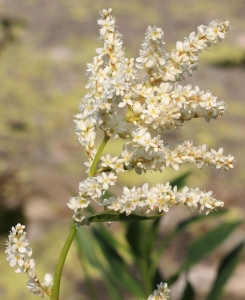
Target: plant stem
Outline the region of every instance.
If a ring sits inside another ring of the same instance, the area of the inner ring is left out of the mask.
[[[50,300],[59,300],[60,283],[61,279],[62,272],[66,257],[76,233],[77,232],[76,223],[73,223],[72,227],[65,243],[62,250],[58,261],[57,264],[54,276],[54,281],[51,293]],[[97,152],[91,167],[88,177],[93,177],[96,172],[97,167],[102,153],[106,144],[110,138],[105,132],[104,137],[104,138]]]
[[[63,268],[66,258],[67,255],[73,240],[77,231],[76,224],[77,223],[73,223],[72,227],[65,243],[59,257],[54,275],[53,286],[52,288],[50,300],[59,300],[60,283],[61,279],[62,272]]]
[[[102,153],[106,145],[110,138],[105,132],[104,134],[104,138],[95,156],[94,160],[90,169],[90,171],[88,177],[91,177],[95,175],[98,164]]]

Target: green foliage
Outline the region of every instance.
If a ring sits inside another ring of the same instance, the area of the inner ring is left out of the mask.
[[[193,287],[189,281],[187,279],[186,284],[186,285],[181,298],[180,300],[194,300],[195,296],[195,292]]]
[[[116,212],[112,210],[108,210],[100,213],[90,215],[87,219],[89,223],[96,222],[108,222],[113,221],[113,222],[117,221],[124,222],[135,222],[139,221],[155,219],[161,217],[163,214],[156,215],[148,217],[131,214],[130,215],[122,214]]]
[[[185,263],[185,269],[189,270],[188,269],[199,262],[205,257],[219,246],[237,227],[242,224],[241,220],[236,222],[228,223],[224,223],[208,232],[199,238],[197,239],[190,245],[189,250],[187,255],[187,259]]]
[[[217,300],[221,299],[223,290],[226,283],[234,271],[235,268],[238,263],[239,260],[244,246],[244,242],[242,242],[233,249],[223,258],[218,269],[217,275],[209,294],[206,300]]]
[[[112,234],[109,229],[99,224],[92,227],[92,231],[89,233],[82,227],[78,232],[77,240],[82,264],[84,265],[88,259],[90,265],[96,268],[102,276],[104,284],[111,298],[119,300],[126,299],[121,291],[126,291],[138,299],[144,298],[153,292],[159,282],[166,282],[170,285],[177,281],[180,275],[184,272],[187,276],[191,268],[210,254],[224,242],[242,223],[240,220],[232,222],[224,222],[194,240],[189,247],[185,262],[168,278],[165,279],[159,268],[159,262],[163,254],[170,242],[184,231],[195,224],[223,216],[228,212],[225,210],[221,210],[205,215],[197,215],[180,222],[177,225],[172,231],[166,234],[164,239],[160,243],[156,243],[160,228],[160,220],[159,216],[153,220],[149,220],[146,222],[138,222],[144,220],[137,216],[133,216],[129,218],[125,215],[120,216],[111,212],[105,212],[100,214],[96,214],[91,210],[90,221],[94,222],[113,221],[124,221],[124,226],[125,234]],[[221,296],[225,284],[232,274],[237,264],[245,243],[241,243],[222,259],[212,288],[209,293],[207,300],[219,300]],[[186,279],[186,285],[180,300],[190,300],[195,299],[196,293],[190,282]],[[188,174],[179,177],[172,183],[178,183],[179,186],[183,186]],[[98,299],[90,293],[91,299]],[[86,280],[92,282],[90,278]]]

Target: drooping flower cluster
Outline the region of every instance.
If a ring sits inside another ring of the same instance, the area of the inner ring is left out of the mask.
[[[13,226],[11,231],[6,242],[6,249],[5,253],[8,255],[7,260],[10,264],[11,267],[18,267],[15,271],[17,273],[26,273],[28,278],[27,287],[30,291],[30,292],[34,294],[39,295],[43,298],[45,293],[50,295],[51,288],[53,283],[53,277],[49,274],[45,274],[43,283],[40,282],[36,275],[35,263],[34,259],[30,258],[32,254],[32,249],[28,246],[29,242],[26,237],[25,226],[18,223],[14,228]]]
[[[118,32],[111,9],[100,11],[101,18],[97,21],[100,26],[100,40],[104,45],[96,50],[97,54],[91,63],[87,65],[88,82],[86,86],[90,90],[81,101],[79,106],[80,112],[76,117],[75,122],[76,126],[75,131],[78,136],[78,142],[85,147],[88,154],[89,161],[84,164],[88,167],[89,178],[79,184],[79,196],[71,198],[68,205],[74,212],[73,219],[79,223],[86,219],[82,209],[88,206],[91,200],[112,210],[129,215],[131,213],[142,215],[167,212],[172,205],[182,203],[195,210],[199,205],[200,210],[207,209],[207,213],[219,206],[223,206],[223,202],[217,200],[212,196],[212,192],[206,192],[195,189],[184,188],[182,192],[178,192],[176,187],[171,187],[168,183],[150,188],[146,184],[141,188],[124,188],[122,196],[102,200],[103,193],[116,183],[118,173],[134,170],[139,174],[148,171],[161,171],[168,166],[178,170],[183,163],[195,165],[200,169],[204,165],[226,170],[233,168],[234,157],[230,155],[224,156],[222,147],[218,150],[210,149],[205,145],[194,146],[192,141],[170,145],[163,142],[161,133],[165,130],[179,130],[184,123],[194,118],[202,117],[208,122],[225,114],[227,110],[227,105],[223,100],[219,100],[209,91],[202,91],[199,87],[185,86],[175,83],[183,79],[185,73],[191,75],[197,68],[201,51],[216,43],[227,36],[231,27],[228,21],[223,22],[215,21],[206,26],[202,25],[198,27],[197,33],[192,32],[183,42],[177,42],[176,47],[168,54],[164,48],[163,29],[149,26],[135,65],[133,58],[129,59],[125,58],[121,34]],[[95,149],[96,129],[101,129],[104,133],[106,142],[111,138],[120,138],[126,140],[122,149],[118,156],[113,157],[109,154],[102,156],[103,148]],[[135,67],[146,72],[146,76],[141,81],[137,76]]]
[[[159,283],[161,284],[157,285],[157,290],[154,291],[153,294],[151,294],[148,298],[148,300],[170,300],[170,290],[167,286],[167,283]]]

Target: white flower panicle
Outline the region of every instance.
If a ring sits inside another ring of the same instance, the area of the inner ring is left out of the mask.
[[[141,94],[140,101],[134,102],[131,106],[132,111],[129,120],[133,121],[135,125],[147,128],[154,132],[166,130],[179,130],[185,121],[188,121],[194,118],[203,117],[208,122],[212,119],[216,119],[219,117],[224,115],[227,111],[227,104],[223,101],[217,101],[217,97],[213,96],[210,91],[203,92],[196,86],[194,90],[190,84],[184,87],[180,85],[175,85],[173,92],[172,87],[169,83],[161,83],[158,87],[154,86],[142,87],[142,84],[138,84],[135,89],[136,93]],[[142,90],[145,92],[142,94]]]
[[[73,219],[78,224],[89,224],[89,214],[85,214],[83,210],[87,208],[91,201],[95,201],[100,206],[125,215],[135,214],[141,216],[164,215],[174,205],[183,204],[191,209],[209,212],[223,206],[223,202],[215,199],[211,190],[207,192],[186,187],[179,191],[168,183],[150,187],[146,183],[142,187],[124,188],[121,196],[105,199],[105,192],[115,185],[119,173],[134,170],[139,174],[149,171],[162,171],[166,166],[177,170],[183,163],[195,165],[199,168],[209,166],[219,169],[229,170],[233,168],[234,156],[223,154],[223,147],[218,150],[210,149],[204,144],[199,146],[193,146],[193,141],[187,141],[171,145],[163,142],[162,135],[165,130],[179,130],[185,122],[195,118],[203,118],[208,122],[212,119],[217,119],[227,113],[227,105],[223,100],[219,100],[209,91],[202,91],[199,87],[190,85],[183,86],[176,83],[184,79],[184,74],[192,75],[198,66],[201,51],[220,41],[227,36],[231,28],[229,22],[215,21],[206,26],[202,25],[198,27],[197,33],[193,32],[183,41],[178,41],[175,48],[169,53],[164,49],[163,30],[155,26],[148,28],[137,59],[126,58],[123,46],[122,37],[118,30],[111,8],[101,10],[99,19],[101,47],[96,49],[96,55],[91,63],[87,63],[87,71],[88,81],[86,87],[89,91],[82,99],[79,105],[79,112],[75,117],[75,131],[78,138],[78,143],[84,147],[88,155],[88,160],[85,164],[89,177],[79,184],[79,196],[71,197],[67,205],[74,212]],[[25,226],[18,224],[11,231],[6,244],[7,259],[12,267],[16,267],[16,273],[25,272],[28,277],[27,288],[33,293],[43,297],[45,293],[50,296],[53,283],[53,277],[47,273],[42,284],[36,276],[35,261],[31,259],[32,251],[26,238]],[[109,154],[102,155],[103,149],[110,138],[122,138],[125,142],[119,155],[113,157]],[[170,300],[169,291],[166,283],[161,283],[148,300]],[[104,132],[104,139],[98,149],[95,148],[96,135],[98,128]],[[136,68],[146,73],[143,79],[138,78]]]
[[[50,295],[53,282],[53,278],[50,274],[46,274],[44,278],[44,282],[42,284],[39,280],[36,275],[35,263],[34,259],[30,258],[32,254],[32,248],[28,247],[29,243],[26,237],[25,226],[18,223],[14,228],[13,226],[11,231],[6,242],[6,248],[5,252],[8,255],[7,260],[10,264],[11,267],[18,267],[15,271],[17,273],[26,273],[28,278],[27,287],[31,293],[41,296],[43,298],[45,293]]]
[[[195,165],[200,169],[205,165],[220,169],[222,168],[226,170],[233,168],[234,157],[230,155],[225,157],[223,154],[223,148],[221,148],[217,151],[213,149],[209,150],[205,144],[195,147],[193,145],[192,141],[186,141],[182,144],[169,145],[169,144],[164,145],[160,139],[160,135],[152,139],[151,136],[148,132],[143,133],[144,131],[140,130],[136,132],[137,141],[135,138],[130,142],[125,144],[121,153],[121,156],[124,160],[124,168],[128,170],[134,170],[139,174],[148,171],[161,171],[167,167],[171,167],[176,170],[179,170],[180,165],[184,164],[190,164]]]
[[[185,122],[195,118],[203,118],[208,122],[212,119],[216,119],[224,115],[227,111],[227,105],[223,100],[219,100],[209,91],[203,91],[197,86],[193,87],[189,84],[185,86],[176,83],[184,78],[184,74],[192,75],[193,71],[197,68],[201,51],[220,41],[227,36],[231,28],[229,22],[215,21],[206,26],[202,25],[198,27],[197,33],[192,32],[183,42],[178,41],[175,48],[169,54],[164,50],[163,30],[155,26],[149,26],[140,50],[140,55],[136,60],[136,66],[133,58],[125,58],[122,37],[116,25],[115,19],[112,15],[112,9],[105,9],[100,12],[101,17],[98,21],[100,28],[100,40],[103,44],[101,48],[96,49],[96,55],[91,63],[87,65],[88,82],[86,87],[90,90],[81,101],[79,107],[80,113],[75,116],[75,131],[78,136],[78,142],[87,150],[88,160],[85,164],[90,177],[79,184],[79,196],[71,198],[67,206],[74,211],[73,219],[77,222],[86,222],[86,215],[83,211],[92,201],[120,213],[146,215],[157,213],[166,213],[172,205],[184,204],[192,209],[199,207],[201,211],[205,208],[207,212],[223,205],[223,202],[214,199],[211,192],[205,192],[195,189],[184,188],[182,192],[178,192],[176,187],[172,188],[168,183],[150,188],[146,184],[141,188],[124,189],[121,197],[106,199],[102,200],[105,191],[115,184],[119,173],[134,170],[139,174],[149,171],[161,171],[168,167],[178,170],[182,164],[189,164],[196,165],[199,169],[205,166],[228,170],[233,168],[234,157],[230,155],[224,155],[222,147],[218,150],[208,149],[207,145],[194,146],[192,141],[187,141],[171,145],[163,142],[162,133],[166,130],[179,130]],[[111,138],[120,138],[126,140],[118,156],[113,157],[109,154],[102,155],[100,149],[95,148],[96,132],[98,128],[102,130],[107,141]],[[146,73],[143,79],[138,78],[135,67]]]
[[[178,81],[184,79],[183,73],[187,73],[190,77],[192,75],[193,71],[197,69],[199,61],[199,57],[201,50],[206,49],[226,37],[231,29],[229,22],[212,21],[208,26],[199,25],[197,35],[193,31],[183,42],[179,41],[176,44],[176,48],[172,50],[170,54],[163,49],[163,32],[161,28],[153,27],[148,27],[145,40],[143,41],[142,48],[140,51],[140,57],[135,60],[139,63],[136,66],[141,69],[145,69],[150,76],[155,80],[168,81]]]
[[[167,285],[167,283],[159,283],[161,284],[157,285],[157,290],[154,291],[153,294],[151,294],[148,298],[148,300],[170,300],[170,290]]]
[[[206,214],[218,207],[223,207],[224,203],[215,199],[212,194],[212,191],[207,192],[198,190],[198,188],[194,189],[190,189],[186,187],[180,192],[177,191],[177,186],[172,188],[169,182],[165,184],[157,184],[155,187],[149,188],[148,184],[144,184],[142,188],[138,188],[134,187],[131,189],[124,187],[123,193],[121,197],[111,197],[108,199],[104,199],[104,203],[106,203],[108,208],[121,213],[126,213],[126,215],[133,213],[137,215],[156,215],[160,213],[164,214],[169,211],[169,208],[174,205],[183,204],[192,209],[193,211],[199,207],[201,211],[206,209]]]
[[[81,101],[80,106],[80,114],[76,115],[77,120],[75,122],[76,126],[75,130],[78,136],[79,143],[85,147],[89,155],[94,148],[94,143],[96,136],[96,128],[98,127],[105,131],[108,135],[115,138],[124,134],[127,123],[123,120],[124,116],[117,113],[118,105],[123,106],[123,105],[132,103],[131,96],[132,89],[131,86],[135,85],[136,71],[134,68],[134,59],[129,59],[125,58],[122,44],[121,35],[119,34],[115,25],[115,18],[111,15],[112,9],[101,11],[101,19],[98,20],[98,24],[101,26],[100,33],[100,39],[104,44],[102,48],[95,49],[98,55],[94,58],[92,63],[88,64],[87,74],[89,78],[86,88],[92,89]]]

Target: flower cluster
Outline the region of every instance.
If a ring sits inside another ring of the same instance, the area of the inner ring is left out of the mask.
[[[167,283],[159,283],[161,284],[157,285],[157,290],[154,291],[153,294],[151,294],[148,298],[148,300],[170,300],[170,290],[167,286]]]
[[[112,210],[114,215],[123,214],[127,216],[131,214],[145,217],[149,216],[158,217],[165,214],[174,205],[183,204],[193,210],[198,209],[207,213],[225,204],[215,199],[212,191],[205,192],[197,188],[184,187],[182,191],[178,191],[176,186],[172,187],[169,182],[151,187],[146,183],[142,187],[124,188],[121,196],[105,198],[105,192],[115,185],[119,173],[133,170],[138,174],[150,171],[161,171],[165,168],[170,167],[177,171],[182,164],[191,164],[201,168],[206,165],[219,169],[229,170],[233,168],[234,157],[230,155],[223,155],[223,149],[208,149],[207,145],[194,146],[193,142],[189,140],[171,145],[164,142],[162,138],[165,130],[180,130],[184,123],[195,118],[204,118],[208,123],[212,119],[217,119],[227,113],[227,105],[223,100],[219,100],[209,91],[202,91],[199,87],[190,85],[182,86],[178,82],[184,79],[185,74],[191,76],[198,66],[201,51],[220,41],[227,36],[231,28],[229,22],[214,21],[206,26],[202,25],[198,27],[197,33],[193,32],[183,41],[178,41],[175,48],[169,54],[164,48],[164,33],[162,29],[155,26],[148,28],[140,50],[139,56],[136,60],[126,58],[123,46],[122,36],[118,31],[111,9],[103,9],[99,14],[100,36],[99,40],[103,43],[102,47],[96,49],[96,55],[91,63],[87,63],[87,71],[88,81],[86,87],[89,91],[82,99],[79,106],[79,113],[75,117],[75,131],[78,137],[78,141],[85,149],[88,155],[88,160],[85,164],[89,177],[79,184],[79,196],[71,197],[67,205],[74,211],[73,218],[76,224],[72,226],[89,224],[89,214],[85,215],[83,211],[93,200],[105,210]],[[36,276],[35,263],[31,258],[32,252],[24,230],[25,226],[18,224],[11,230],[6,246],[7,259],[12,267],[17,267],[16,273],[25,272],[28,277],[27,287],[33,293],[43,297],[45,293],[50,296],[53,283],[53,277],[47,273],[42,284]],[[119,138],[125,141],[121,151],[118,155],[113,157],[109,154],[102,155],[105,146],[110,138]],[[148,300],[170,300],[169,291],[166,283],[161,283]],[[103,130],[104,138],[99,148],[95,148],[97,129]],[[145,77],[141,79],[137,76],[137,69],[145,72]]]
[[[184,123],[194,118],[202,117],[208,122],[226,114],[227,106],[223,100],[219,100],[209,91],[202,91],[199,87],[190,85],[183,86],[176,83],[184,78],[184,74],[192,75],[193,71],[197,68],[201,51],[216,43],[227,36],[231,27],[228,21],[223,22],[215,21],[206,26],[202,25],[198,27],[197,33],[192,32],[183,42],[177,42],[176,47],[169,53],[165,52],[163,39],[164,33],[161,28],[149,26],[135,65],[133,58],[129,59],[125,57],[122,40],[115,23],[115,19],[112,15],[112,9],[100,11],[101,18],[97,21],[101,27],[99,40],[103,43],[102,47],[97,49],[93,62],[87,65],[88,82],[86,86],[90,90],[81,101],[79,108],[80,112],[76,117],[75,122],[76,126],[75,131],[78,136],[78,142],[86,148],[89,161],[84,164],[88,167],[89,178],[79,184],[79,197],[72,197],[67,206],[74,211],[73,219],[79,223],[86,219],[83,210],[93,200],[99,204],[120,213],[144,215],[167,212],[172,205],[182,203],[195,210],[199,205],[200,210],[207,209],[207,213],[219,206],[223,206],[223,202],[214,199],[211,192],[206,192],[195,189],[184,188],[182,192],[178,192],[176,187],[171,187],[168,183],[150,188],[146,184],[141,188],[124,189],[121,197],[106,199],[102,200],[103,193],[116,183],[118,173],[134,170],[139,174],[149,171],[161,171],[167,167],[171,167],[177,171],[182,164],[191,164],[201,168],[205,165],[220,169],[228,170],[233,168],[234,157],[230,155],[223,155],[223,149],[208,149],[207,145],[194,146],[192,141],[187,141],[171,145],[163,142],[162,133],[166,130],[179,130]],[[118,156],[113,157],[109,154],[102,156],[103,148],[95,149],[96,129],[102,129],[107,143],[110,138],[120,138],[126,140]],[[145,71],[146,75],[143,79],[139,79],[136,73],[136,68]]]
[[[125,58],[122,43],[121,36],[116,29],[115,22],[115,18],[111,15],[112,9],[101,11],[101,18],[97,23],[101,26],[100,33],[100,40],[104,42],[103,47],[95,50],[99,54],[93,58],[93,62],[88,65],[87,74],[89,78],[86,88],[92,89],[81,101],[80,106],[80,114],[76,115],[77,120],[75,122],[76,126],[75,130],[78,136],[79,143],[83,145],[90,157],[94,147],[94,143],[96,136],[96,127],[100,128],[104,131],[111,137],[116,137],[124,135],[127,123],[124,119],[124,115],[118,115],[117,108],[132,103],[131,97],[133,96],[131,87],[135,85],[136,76],[134,66],[134,59],[129,59]]]
[[[51,289],[53,283],[53,279],[50,274],[46,274],[44,278],[44,282],[40,284],[40,282],[36,275],[35,263],[34,259],[30,258],[32,254],[32,248],[28,247],[29,243],[26,237],[25,226],[21,225],[22,224],[18,224],[14,227],[12,227],[12,231],[10,231],[6,245],[6,249],[5,253],[8,255],[7,260],[10,264],[11,267],[18,267],[15,271],[17,273],[26,273],[28,278],[27,287],[31,293],[44,297],[44,293],[50,295]]]
[[[177,192],[177,186],[172,188],[169,182],[165,184],[158,184],[154,187],[150,188],[147,183],[142,186],[142,188],[138,188],[134,187],[131,189],[124,187],[122,196],[117,198],[111,197],[108,199],[104,199],[104,205],[107,205],[108,208],[121,213],[126,213],[126,215],[133,213],[137,215],[156,215],[160,213],[164,214],[169,211],[169,208],[173,205],[177,205],[181,203],[187,206],[193,210],[197,209],[199,205],[201,211],[205,209],[207,210],[207,214],[212,210],[218,207],[223,207],[224,203],[215,199],[212,194],[212,191],[207,192],[198,190],[198,188],[194,189],[190,189],[185,186],[181,192]]]
[[[121,157],[125,160],[124,164],[126,169],[130,170],[134,169],[137,173],[141,174],[142,171],[146,172],[147,170],[154,171],[161,171],[166,167],[171,167],[176,170],[178,170],[180,166],[185,163],[196,165],[199,169],[205,165],[214,167],[218,169],[224,168],[222,169],[228,170],[233,167],[234,156],[223,156],[223,148],[221,148],[217,151],[213,149],[209,150],[205,144],[195,147],[191,141],[186,141],[182,144],[178,144],[172,145],[168,144],[164,145],[162,139],[161,141],[159,136],[151,138],[150,134],[141,129],[138,132],[135,138],[130,142],[125,144],[121,153]]]
[[[91,200],[95,200],[97,203],[102,204],[102,200],[100,198],[104,192],[104,191],[109,189],[111,185],[115,185],[116,179],[117,181],[117,176],[112,172],[108,174],[104,172],[102,173],[96,177],[92,177],[87,179],[79,184],[79,190],[80,192],[78,197],[71,197],[70,200],[67,205],[70,209],[74,210],[74,212],[73,219],[77,222],[82,222],[85,218],[85,217],[82,213],[83,208],[87,207],[91,201]]]
[[[200,51],[228,35],[230,28],[229,22],[212,22],[207,26],[199,26],[197,34],[193,33],[183,42],[177,42],[176,48],[169,54],[164,50],[163,33],[162,29],[154,27],[148,27],[145,40],[142,45],[136,67],[145,70],[147,75],[141,83],[137,82],[137,77],[133,58],[129,59],[125,58],[120,35],[115,24],[115,18],[111,15],[112,9],[101,11],[101,18],[97,22],[101,26],[100,39],[104,44],[102,48],[95,49],[98,55],[94,57],[93,62],[88,65],[87,74],[89,78],[86,88],[90,88],[90,92],[82,99],[79,107],[80,111],[75,120],[77,134],[79,143],[83,145],[91,158],[94,147],[96,136],[96,128],[101,128],[108,136],[113,137],[130,138],[130,131],[142,127],[153,133],[168,129],[176,130],[180,128],[184,122],[193,118],[204,117],[208,122],[211,118],[215,119],[223,115],[226,111],[227,107],[224,101],[217,101],[217,97],[213,96],[210,91],[201,91],[197,86],[193,89],[191,85],[184,86],[178,85],[173,86],[169,83],[183,79],[184,72],[190,75],[197,66]],[[126,106],[128,110],[126,116],[120,113],[120,108]]]
[[[146,70],[148,74],[155,79],[163,81],[176,81],[184,79],[183,73],[187,73],[188,75],[192,75],[193,71],[197,69],[199,61],[199,57],[201,50],[206,49],[212,44],[214,44],[226,37],[230,29],[229,21],[221,22],[217,21],[213,21],[207,26],[199,25],[197,34],[193,31],[183,42],[179,41],[176,44],[176,48],[171,51],[171,53],[167,53],[163,48],[163,32],[161,28],[153,27],[153,28],[149,26],[144,40],[142,46],[142,50],[140,50],[140,57],[136,59],[138,68]]]

